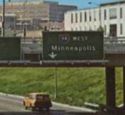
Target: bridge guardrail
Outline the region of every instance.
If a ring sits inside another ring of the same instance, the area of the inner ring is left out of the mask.
[[[125,37],[105,37],[104,40],[104,44],[125,44]]]
[[[104,52],[109,53],[125,53],[125,37],[114,38],[112,37],[106,37],[108,38],[104,38]],[[23,38],[21,41],[21,46],[23,50],[23,51],[27,49],[28,48],[29,50],[29,48],[33,50],[34,51],[43,53],[42,52],[42,40],[40,39],[36,39],[36,41],[35,41],[32,39],[24,40]]]

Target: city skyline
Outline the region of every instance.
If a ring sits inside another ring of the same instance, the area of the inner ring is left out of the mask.
[[[98,5],[102,3],[106,3],[106,2],[113,2],[113,1],[116,1],[116,0],[45,0],[45,1],[56,1],[56,2],[59,2],[60,4],[67,4],[67,5],[76,5],[79,9],[82,9],[82,8],[87,8],[87,7],[97,7]],[[88,4],[88,2],[93,2],[93,4],[90,5],[90,4]],[[12,1],[20,1],[20,0],[12,0]],[[3,0],[0,0],[0,3],[2,3]],[[36,0],[36,1],[41,1],[42,2],[43,0]],[[28,0],[28,1],[35,1],[35,0]],[[5,0],[7,3],[9,0]],[[27,0],[22,0],[22,1],[27,1]],[[118,0],[117,0],[118,1]]]

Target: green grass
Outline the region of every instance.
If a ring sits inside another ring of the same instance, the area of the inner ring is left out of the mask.
[[[50,93],[54,101],[55,89],[55,76],[57,75],[58,84],[57,93],[57,98],[55,101],[66,103],[73,105],[83,106],[84,102],[88,102],[101,104],[105,104],[105,69],[103,68],[56,68],[58,69],[52,68],[4,68],[0,68],[0,92],[2,92],[14,94],[24,95],[30,92],[46,92]],[[116,88],[117,90],[117,104],[121,104],[123,100],[122,99],[122,77],[121,68],[118,68],[117,71],[117,78],[116,76],[117,82],[116,81],[117,86]]]

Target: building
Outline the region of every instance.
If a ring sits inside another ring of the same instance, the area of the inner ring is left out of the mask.
[[[24,0],[24,2],[10,2],[6,3],[6,13],[12,13],[16,14],[17,20],[17,26],[16,24],[17,29],[23,28],[24,25],[29,25],[27,26],[31,29],[44,29],[51,30],[56,29],[63,30],[64,28],[64,13],[70,10],[75,10],[78,8],[75,6],[65,5],[61,5],[57,2],[53,2],[41,0],[37,0],[34,2],[33,0],[30,2],[27,1],[29,0]],[[2,11],[2,5],[0,8],[0,11]],[[57,25],[55,26],[53,26],[55,23],[55,21]],[[33,26],[30,26],[31,25]]]
[[[9,36],[13,36],[15,32],[16,28],[16,16],[17,15],[13,14],[8,13],[10,14],[6,13],[5,16],[5,25],[6,35]],[[3,14],[0,13],[0,36],[2,35],[3,29],[2,31],[3,18]]]
[[[72,31],[87,31],[100,30],[100,29],[104,31],[105,38],[110,36],[115,37],[125,37],[125,5],[125,1],[114,1],[116,2],[106,3],[102,4],[95,8],[91,8],[80,10],[72,11],[68,11],[70,12],[65,13],[65,19],[64,24],[65,30]]]
[[[15,29],[16,21],[16,15],[14,14],[5,14],[5,28],[8,29]],[[0,28],[2,28],[2,20],[3,14],[0,14],[0,24],[1,22],[0,26],[1,24]]]
[[[25,1],[30,2],[36,2],[34,3],[39,2],[43,2],[45,0],[11,0],[11,2],[27,2]]]

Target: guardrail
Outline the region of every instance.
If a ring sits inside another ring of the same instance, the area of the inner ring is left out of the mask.
[[[101,105],[93,103],[86,102],[84,103],[85,107],[95,110],[107,111],[106,110],[106,109],[105,105],[99,104]]]
[[[89,108],[96,110],[99,110],[100,106],[97,104],[85,102],[84,105]]]
[[[104,51],[107,53],[125,53],[125,37],[106,37],[108,38],[104,38]]]
[[[104,40],[104,44],[125,44],[125,37],[105,37]],[[34,38],[36,39],[29,38],[25,38],[27,39],[22,38],[21,41],[21,43],[42,43],[42,39],[40,38]]]
[[[125,53],[125,37],[114,38],[112,37],[107,37],[109,38],[104,38],[104,51],[107,53]],[[34,51],[39,52],[43,53],[42,52],[42,39],[34,39],[36,40],[32,39],[21,39],[21,46],[23,50],[27,50],[25,49],[29,48]]]
[[[104,44],[125,44],[125,37],[105,37],[104,40]]]

